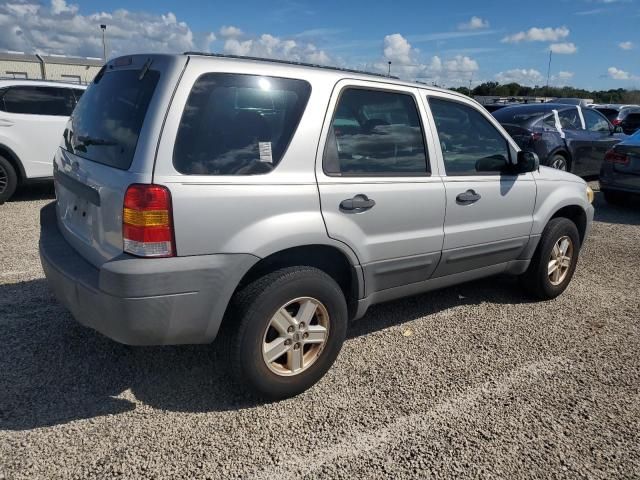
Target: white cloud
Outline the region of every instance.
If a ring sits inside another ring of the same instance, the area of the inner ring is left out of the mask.
[[[574,76],[574,72],[561,71],[551,77],[551,81],[553,85],[560,86],[566,86],[572,80]]]
[[[412,55],[413,49],[407,40],[401,34],[398,33],[385,36],[384,41],[384,56],[387,60],[392,62],[406,65],[412,63]]]
[[[239,28],[234,26],[225,26],[227,25],[220,27],[219,33],[221,37],[226,38],[234,38],[239,37],[243,35],[243,31]]]
[[[467,22],[459,24],[458,27],[459,30],[476,30],[489,28],[489,22],[485,19],[483,19],[477,16],[472,16],[470,20]]]
[[[106,24],[107,44],[109,57],[127,53],[148,52],[181,52],[198,48],[208,49],[215,36],[210,32],[195,35],[188,25],[170,12],[163,15],[121,9],[84,15],[80,14],[76,5],[68,3],[64,0],[52,0],[49,7],[34,0],[17,0],[13,3],[0,4],[0,48],[17,51],[102,57],[102,39],[99,24]]]
[[[383,55],[384,61],[376,62],[365,66],[364,68],[386,74],[388,70],[388,61],[392,61],[391,70],[392,75],[409,80],[421,80],[449,86],[467,84],[473,73],[480,69],[477,61],[468,56],[458,55],[443,60],[440,56],[436,55],[429,58],[422,58],[419,50],[412,47],[409,41],[400,33],[384,36],[383,47]]]
[[[518,83],[524,85],[528,85],[532,86],[540,83],[544,78],[542,74],[538,70],[532,69],[513,69],[501,72],[495,75],[495,79],[500,83],[504,84],[509,83]]]
[[[533,27],[526,31],[522,31],[503,38],[501,42],[508,43],[518,43],[524,41],[546,41],[555,42],[565,38],[570,34],[570,30],[566,26],[555,28],[548,27],[544,28]]]
[[[550,45],[550,49],[553,53],[560,54],[573,54],[577,52],[577,48],[575,44],[571,42],[566,42],[564,43],[554,43]]]
[[[311,43],[300,43],[290,39],[284,39],[268,34],[263,34],[256,38],[252,38],[240,41],[236,38],[230,38],[225,41],[223,48],[225,53],[236,55],[272,58],[326,65],[332,63],[332,60],[328,54]]]
[[[635,47],[634,46],[633,42],[629,41],[623,41],[625,42],[620,42],[618,45],[620,49],[625,50],[631,50]]]
[[[615,80],[636,80],[639,78],[626,71],[619,69],[615,67],[608,67],[608,73],[609,77]]]

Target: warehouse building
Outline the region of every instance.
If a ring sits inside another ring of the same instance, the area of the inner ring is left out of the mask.
[[[7,79],[41,79],[57,81],[62,81],[81,84],[89,84],[105,62],[101,59],[52,55],[26,54],[19,52],[0,52],[0,78]]]

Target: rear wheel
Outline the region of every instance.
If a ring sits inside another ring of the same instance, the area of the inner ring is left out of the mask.
[[[563,155],[559,154],[555,154],[552,158],[550,163],[549,166],[556,169],[564,171],[570,171],[569,166],[568,160]]]
[[[576,225],[570,220],[566,218],[555,218],[550,221],[545,228],[535,254],[528,269],[522,277],[522,282],[525,289],[533,296],[540,299],[552,299],[564,292],[571,280],[577,264],[580,247],[580,238]]]
[[[0,203],[3,203],[11,197],[15,191],[18,183],[18,178],[15,170],[11,163],[3,157],[0,156]]]
[[[289,267],[269,274],[249,284],[235,296],[232,307],[232,317],[227,322],[238,322],[227,326],[231,338],[227,346],[231,369],[236,381],[260,396],[275,399],[291,397],[308,389],[324,375],[335,361],[345,338],[347,326],[347,307],[344,295],[338,284],[329,276],[320,270],[309,267]]]

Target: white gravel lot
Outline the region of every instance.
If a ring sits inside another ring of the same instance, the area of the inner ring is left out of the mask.
[[[567,478],[604,479],[640,477],[640,205],[612,208],[597,195],[595,225],[570,288],[554,302],[533,303],[523,297],[515,279],[500,276],[372,308],[364,319],[354,324],[336,365],[318,385],[297,398],[270,404],[257,404],[235,392],[219,370],[221,360],[212,346],[138,348],[122,346],[77,324],[49,293],[37,255],[39,209],[53,198],[49,186],[22,191],[16,200],[0,206],[0,479],[109,478],[506,478]]]

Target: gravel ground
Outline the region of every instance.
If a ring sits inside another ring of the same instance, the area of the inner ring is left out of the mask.
[[[376,307],[351,327],[349,337],[335,366],[317,386],[297,398],[270,404],[255,404],[235,393],[216,367],[220,360],[211,346],[140,348],[121,346],[77,324],[49,293],[37,258],[38,209],[51,199],[51,188],[42,187],[21,193],[16,201],[0,206],[0,479],[37,478],[344,478],[638,478],[640,473],[640,206],[613,209],[597,197],[596,221],[571,287],[557,300],[535,304],[524,299],[515,281],[507,277],[480,281]]]

